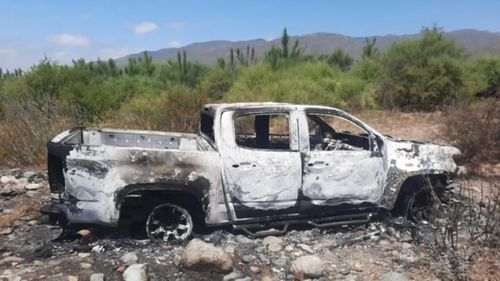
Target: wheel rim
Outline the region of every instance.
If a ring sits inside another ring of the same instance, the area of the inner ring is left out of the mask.
[[[408,219],[415,222],[430,221],[432,217],[432,203],[426,191],[422,189],[414,194],[410,199],[408,203],[408,207],[407,214]]]
[[[187,210],[178,206],[171,204],[162,204],[153,209],[146,222],[146,231],[148,236],[152,241],[163,242],[167,243],[177,241],[184,240],[189,237],[193,229],[193,225],[191,217]]]

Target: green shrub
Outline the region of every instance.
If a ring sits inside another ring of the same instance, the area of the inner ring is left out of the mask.
[[[337,69],[333,69],[327,64],[323,62],[307,62],[291,67],[275,71],[267,64],[262,64],[243,70],[226,96],[225,100],[230,102],[245,101],[269,101],[314,104],[319,104],[345,108],[351,105],[364,108],[373,106],[372,98],[365,82],[360,79],[350,79],[348,75]]]
[[[109,118],[101,125],[122,128],[127,128],[157,130],[170,131],[193,132],[197,131],[199,116],[199,112],[202,107],[208,100],[206,96],[183,86],[178,86],[159,95],[155,96],[142,95],[138,96],[123,104],[120,109],[109,114]]]
[[[446,38],[438,28],[424,29],[420,39],[403,41],[392,45],[382,59],[382,64],[384,75],[378,95],[380,103],[384,106],[390,108],[397,107],[407,110],[431,110],[441,105],[449,104],[469,95],[465,82],[463,62],[465,58],[463,50],[456,46],[455,42]]]

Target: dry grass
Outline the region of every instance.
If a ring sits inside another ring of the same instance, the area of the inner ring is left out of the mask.
[[[370,110],[372,111],[368,111],[354,112],[353,114],[380,132],[396,138],[415,140],[421,140],[435,142],[441,144],[445,144],[447,143],[442,134],[443,124],[443,113],[439,111],[431,112],[410,112]]]
[[[32,98],[28,98],[18,101],[11,101],[5,106],[4,115],[0,123],[0,129],[2,133],[0,135],[0,165],[10,167],[32,166],[39,167],[46,163],[46,143],[53,137],[59,133],[76,125],[81,117],[77,110],[69,110],[58,103],[54,98],[48,96],[37,100]]]
[[[448,142],[457,147],[462,151],[462,157],[465,163],[469,164],[468,168],[477,172],[480,163],[500,164],[500,100],[491,99],[472,105],[461,104],[449,108],[445,111],[444,126],[443,132]]]

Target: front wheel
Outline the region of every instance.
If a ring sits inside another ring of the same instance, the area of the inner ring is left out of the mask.
[[[432,221],[434,217],[433,206],[433,202],[432,197],[424,186],[416,191],[408,195],[406,199],[405,210],[406,217],[410,220],[417,223],[424,221]]]
[[[193,228],[193,222],[191,216],[187,210],[174,204],[167,203],[159,205],[152,210],[146,221],[146,232],[150,240],[157,242],[170,243],[187,239],[191,235]]]

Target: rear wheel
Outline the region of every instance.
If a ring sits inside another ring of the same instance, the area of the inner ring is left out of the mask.
[[[191,235],[193,228],[193,222],[190,214],[186,209],[173,204],[167,203],[159,205],[152,210],[146,221],[146,232],[148,236],[152,241],[159,242],[168,243],[185,240]]]

